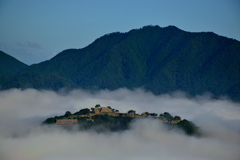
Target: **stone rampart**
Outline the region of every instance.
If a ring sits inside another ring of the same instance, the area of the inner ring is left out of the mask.
[[[58,119],[56,122],[57,125],[63,125],[76,124],[78,123],[78,120],[76,119]]]
[[[113,112],[112,109],[106,107],[102,107],[101,109],[101,113],[102,112],[112,113]]]

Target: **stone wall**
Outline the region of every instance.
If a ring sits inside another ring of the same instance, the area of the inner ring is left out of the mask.
[[[118,117],[119,115],[119,113],[108,113],[109,116],[113,116]]]
[[[56,122],[57,125],[63,125],[76,124],[78,123],[78,120],[76,119],[58,119]]]
[[[94,112],[96,113],[100,113],[101,112],[101,108],[94,108]]]
[[[110,109],[106,107],[102,107],[101,110],[101,112],[109,112],[107,113],[111,112],[109,113],[113,112],[112,109]]]

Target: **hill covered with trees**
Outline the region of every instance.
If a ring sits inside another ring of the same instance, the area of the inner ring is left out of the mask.
[[[140,29],[133,29],[126,33],[119,33],[119,32],[107,34],[97,39],[91,44],[84,48],[80,49],[69,49],[64,51],[47,61],[37,64],[35,64],[16,74],[3,83],[1,83],[2,89],[15,88],[23,88],[50,89],[57,90],[64,87],[71,88],[96,89],[108,89],[113,90],[121,87],[125,87],[131,89],[138,87],[143,87],[147,90],[151,91],[155,94],[159,94],[168,93],[174,91],[184,91],[191,95],[203,94],[209,92],[218,97],[224,95],[228,96],[234,100],[240,100],[240,42],[236,40],[231,39],[217,35],[211,32],[192,33],[183,31],[174,26],[170,26],[162,28],[158,26],[146,26]]]
[[[11,56],[1,51],[0,52],[0,76],[6,76],[13,75],[19,72],[28,67],[29,66],[25,64]]]
[[[13,80],[9,77],[16,75],[19,72],[23,70],[29,66],[25,64],[11,56],[1,51],[0,52],[0,88],[1,86],[1,85]]]
[[[91,110],[87,108],[82,109],[79,111],[72,114],[69,110],[64,115],[47,118],[42,124],[55,124],[66,128],[70,128],[73,126],[78,126],[79,130],[86,130],[93,129],[98,132],[113,131],[121,131],[129,129],[129,125],[134,119],[145,118],[149,118],[161,120],[170,130],[176,127],[182,130],[189,135],[199,135],[198,127],[197,127],[191,122],[185,119],[182,121],[180,116],[173,116],[167,112],[165,112],[162,114],[153,113],[145,112],[141,114],[136,113],[134,110],[130,110],[126,113],[119,113],[119,111],[110,107],[111,106],[105,107],[101,107],[100,105],[96,105],[95,108],[91,108]]]

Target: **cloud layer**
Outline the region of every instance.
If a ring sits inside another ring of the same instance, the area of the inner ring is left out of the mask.
[[[96,92],[78,90],[72,91],[67,93],[63,91],[57,93],[52,91],[39,91],[31,89],[22,91],[14,89],[0,92],[0,159],[5,160],[19,159],[20,160],[41,160],[84,159],[88,160],[103,159],[148,159],[153,160],[157,159],[200,160],[224,160],[228,159],[237,160],[240,156],[240,104],[232,102],[226,99],[216,100],[207,95],[190,98],[182,93],[178,92],[171,95],[167,94],[157,96],[139,89],[132,91],[125,89],[120,89],[113,91],[103,90]],[[64,114],[67,110],[75,112],[83,108],[91,108],[97,104],[101,104],[101,106],[110,106],[122,112],[126,112],[131,109],[136,110],[139,114],[146,111],[158,113],[168,112],[174,116],[178,115],[183,118],[193,121],[196,125],[200,127],[204,135],[200,138],[187,136],[180,132],[168,131],[161,122],[154,120],[141,120],[133,122],[130,130],[119,133],[104,133],[98,134],[93,131],[87,132],[67,131],[57,127],[45,127],[38,125],[48,117]]]

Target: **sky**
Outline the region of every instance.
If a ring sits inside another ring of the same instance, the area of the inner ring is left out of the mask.
[[[79,159],[90,160],[130,160],[134,159],[143,160],[157,160],[161,159],[174,160],[239,160],[240,154],[240,104],[231,101],[225,98],[219,99],[212,99],[210,95],[205,95],[188,98],[184,93],[176,92],[172,94],[154,95],[141,89],[130,90],[123,88],[114,91],[104,90],[94,92],[90,92],[85,90],[75,90],[66,93],[64,90],[57,92],[31,89],[23,90],[15,89],[0,91],[0,159],[3,160],[75,160]],[[40,125],[46,118],[63,115],[68,111],[74,113],[84,108],[90,108],[98,104],[104,107],[109,106],[124,113],[131,109],[135,110],[138,114],[147,111],[159,114],[164,112],[168,112],[173,116],[177,115],[192,122],[199,127],[202,135],[201,137],[188,136],[179,130],[169,130],[162,124],[160,120],[146,119],[142,119],[134,121],[130,124],[130,129],[123,132],[105,133],[96,133],[95,129],[87,131],[67,130],[54,126],[42,126]]]
[[[96,0],[73,0],[69,1],[63,0],[20,0],[0,0],[0,50],[8,54],[29,65],[48,60],[63,50],[71,48],[81,48],[85,47],[91,43],[96,39],[108,33],[117,32],[127,32],[132,29],[140,28],[147,25],[158,25],[162,27],[173,25],[183,30],[193,32],[205,32],[209,31],[232,39],[240,40],[240,0],[198,0],[194,1],[190,0],[147,0],[123,0],[119,1],[105,0],[98,1]]]

